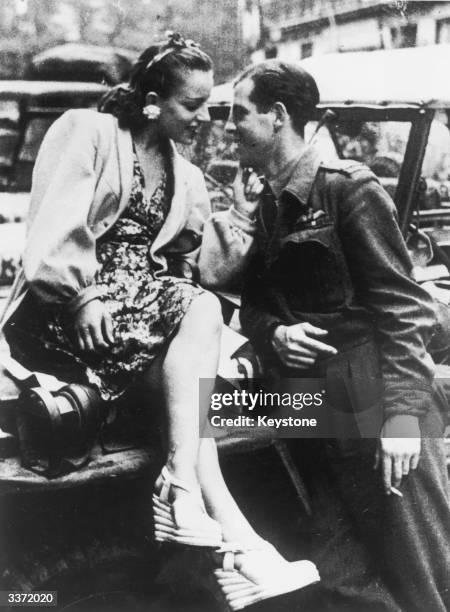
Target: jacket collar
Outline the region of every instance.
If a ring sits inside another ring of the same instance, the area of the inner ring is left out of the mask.
[[[303,206],[307,204],[311,190],[321,163],[321,158],[316,148],[312,146],[308,146],[301,155],[293,169],[289,180],[283,191],[291,194],[299,200]]]
[[[269,185],[272,192],[276,199],[280,198],[283,191],[288,184],[291,178],[294,169],[297,165],[299,161],[299,156],[294,154],[294,157],[287,162],[283,167],[279,168],[276,175],[272,178],[267,180],[268,185]]]

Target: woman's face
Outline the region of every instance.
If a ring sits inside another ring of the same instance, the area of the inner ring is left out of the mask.
[[[169,98],[158,100],[161,111],[159,119],[159,127],[163,135],[183,144],[188,145],[192,144],[197,135],[201,122],[209,121],[209,114],[206,104],[213,86],[213,71],[190,70],[183,73],[176,89]]]

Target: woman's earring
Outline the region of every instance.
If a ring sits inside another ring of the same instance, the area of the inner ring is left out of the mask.
[[[153,104],[149,104],[144,107],[143,106],[142,112],[145,117],[147,117],[148,120],[153,121],[157,120],[159,118],[161,111],[159,107],[157,105]]]

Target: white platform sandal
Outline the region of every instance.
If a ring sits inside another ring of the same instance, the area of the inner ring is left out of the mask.
[[[232,544],[225,544],[216,552],[224,554],[222,568],[215,570],[215,574],[222,591],[231,609],[236,611],[261,601],[297,590],[321,581],[317,568],[311,561],[305,560],[294,562],[288,562],[281,556],[271,544],[262,540],[260,546],[245,547]],[[236,554],[242,554],[240,562],[240,569],[236,569],[235,558]]]
[[[155,536],[155,540],[159,542],[169,542],[191,546],[216,548],[222,546],[222,532],[220,524],[208,516],[201,495],[200,489],[196,490],[191,486],[170,474],[167,468],[163,467],[153,495],[153,509]],[[175,498],[171,492],[172,487],[179,488],[189,494]]]

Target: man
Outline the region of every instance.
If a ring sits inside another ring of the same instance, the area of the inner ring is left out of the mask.
[[[278,377],[320,377],[329,381],[328,395],[337,412],[355,415],[355,427],[344,439],[296,440],[295,451],[313,500],[312,553],[325,585],[357,602],[356,610],[395,610],[393,601],[369,586],[368,567],[361,569],[349,550],[350,532],[354,532],[369,554],[368,563],[375,563],[402,610],[438,612],[450,609],[450,518],[447,480],[442,439],[442,421],[433,384],[433,365],[425,349],[434,327],[434,316],[429,296],[410,278],[411,264],[396,218],[395,206],[368,168],[355,162],[339,160],[324,162],[315,148],[304,143],[304,125],[313,118],[319,95],[314,78],[297,66],[271,60],[247,69],[235,84],[232,114],[242,166],[251,166],[264,173],[266,180],[257,217],[256,249],[246,276],[242,298],[241,325],[269,370]],[[355,431],[361,431],[369,403],[381,417],[379,439],[361,436],[355,441]]]

